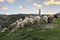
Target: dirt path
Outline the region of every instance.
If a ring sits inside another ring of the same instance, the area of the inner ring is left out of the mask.
[[[44,28],[55,28],[60,26],[58,24],[54,24],[50,23],[52,24],[46,24]]]

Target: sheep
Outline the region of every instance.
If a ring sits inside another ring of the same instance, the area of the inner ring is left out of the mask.
[[[41,16],[35,16],[34,18],[34,22],[35,22],[39,23],[41,18],[39,17]]]
[[[25,18],[21,23],[21,27],[23,28],[25,26],[31,24],[29,23],[33,24],[33,18],[31,18],[25,17]]]
[[[48,20],[48,16],[43,16],[43,19],[47,24]]]
[[[20,22],[24,20],[22,19],[21,17],[18,21]]]
[[[21,24],[21,28],[24,28],[25,27],[25,23],[23,21]]]
[[[34,23],[34,19],[32,18],[28,18],[28,22],[32,24]]]
[[[52,19],[54,18],[54,15],[53,14],[49,14],[48,17]]]
[[[16,28],[20,28],[21,27],[22,19],[22,18],[18,20],[17,21]]]
[[[27,26],[28,24],[29,17],[28,19],[28,17],[24,17],[26,18],[23,20],[23,24],[24,22]]]
[[[3,29],[1,32],[5,32],[5,31],[7,28],[6,27],[4,28]]]
[[[47,23],[51,23],[51,22],[54,17],[54,15],[51,15],[51,14],[47,16],[43,16],[43,20]]]
[[[24,19],[21,23],[21,25],[22,29],[25,25],[28,25],[28,19]]]
[[[25,19],[24,20],[27,25],[31,23],[32,25],[34,20],[35,19],[31,18],[31,16],[29,17],[25,17]]]
[[[17,21],[11,24],[10,26],[15,26],[19,21],[17,19]]]
[[[34,16],[32,15],[30,15],[29,18],[34,18]]]
[[[50,14],[48,17],[48,23],[49,23],[53,20],[54,16],[55,15]]]
[[[16,28],[20,28],[21,26],[20,27],[21,23],[22,22],[18,22],[16,26]]]
[[[11,26],[15,26],[15,28],[17,24],[22,21],[22,18],[18,20],[10,25]]]
[[[28,25],[28,17],[24,17],[26,18],[22,21],[22,19],[18,19],[21,20],[17,23],[16,28],[24,28],[25,25]]]
[[[15,29],[14,27],[11,31],[11,33],[14,32],[20,28],[22,27],[20,26],[22,21],[22,18],[18,20],[12,25],[15,25]]]
[[[15,22],[10,25],[11,26],[16,26],[17,23]]]

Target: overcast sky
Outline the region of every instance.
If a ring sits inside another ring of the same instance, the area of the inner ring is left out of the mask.
[[[41,9],[41,13],[43,14],[47,14],[52,13],[50,14],[60,12],[60,0],[0,0],[0,14],[13,14],[24,13],[28,13],[26,14],[31,13],[38,13],[38,9]]]

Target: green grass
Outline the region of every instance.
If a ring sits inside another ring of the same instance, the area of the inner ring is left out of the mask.
[[[13,33],[10,33],[10,30],[8,32],[5,32],[5,34],[4,33],[0,33],[0,40],[60,40],[60,25],[58,27],[54,28],[53,29],[47,28],[46,29],[43,29],[44,26],[45,26],[45,23],[42,21],[39,24],[32,24],[32,25],[29,25],[22,29],[19,29],[17,31]],[[56,19],[55,21],[53,21],[53,24],[60,24],[60,18]],[[4,35],[3,35],[4,34]]]
[[[60,24],[60,18],[56,18],[58,19],[53,20],[53,23],[58,24]]]

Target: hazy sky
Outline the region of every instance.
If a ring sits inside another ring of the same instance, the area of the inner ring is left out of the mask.
[[[0,14],[13,14],[24,13],[28,13],[26,14],[31,13],[38,13],[38,9],[41,9],[41,13],[44,14],[51,13],[55,13],[60,12],[60,0],[0,0]]]

